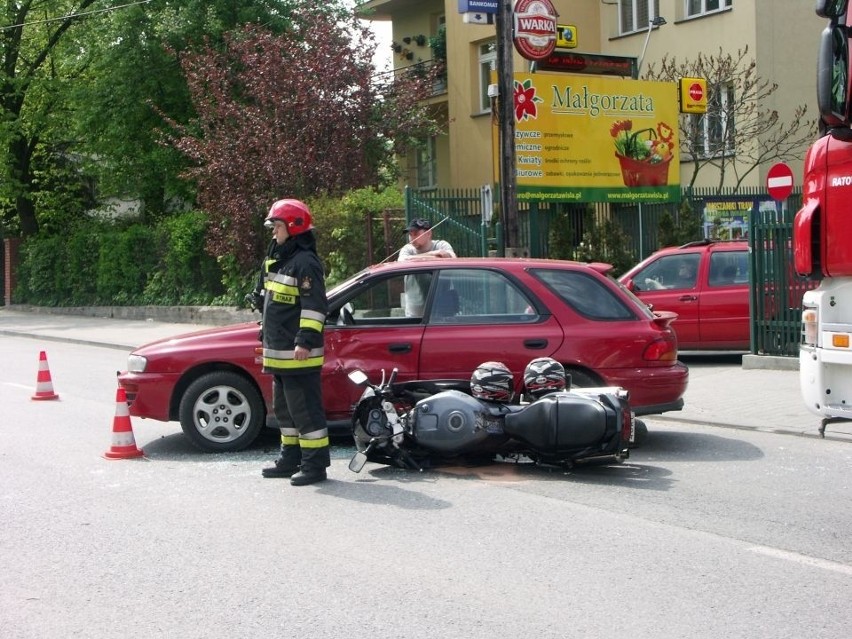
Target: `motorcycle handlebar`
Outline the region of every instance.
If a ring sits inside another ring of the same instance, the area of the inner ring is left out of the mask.
[[[398,370],[397,368],[393,368],[393,369],[387,383],[388,388],[389,387],[394,383],[397,376]]]

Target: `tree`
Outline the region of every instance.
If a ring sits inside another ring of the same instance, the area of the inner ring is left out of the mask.
[[[234,256],[242,268],[255,267],[267,239],[261,236],[262,215],[276,198],[339,195],[351,189],[382,184],[388,169],[388,158],[435,129],[421,101],[428,96],[434,78],[398,78],[389,84],[377,83],[372,58],[376,46],[372,34],[355,17],[304,6],[292,17],[292,25],[281,36],[251,24],[226,36],[223,49],[208,46],[201,52],[180,55],[197,117],[186,126],[173,122],[170,141],[196,164],[187,174],[197,182],[199,203],[212,217],[208,248],[216,256]]]
[[[52,117],[61,104],[61,92],[54,91],[62,76],[74,76],[86,63],[86,56],[68,57],[62,65],[58,55],[62,47],[74,48],[67,40],[75,38],[74,27],[83,21],[89,8],[97,4],[97,0],[79,0],[75,2],[60,0],[28,0],[21,2],[8,2],[0,10],[2,25],[0,32],[0,117],[0,144],[5,152],[3,160],[3,178],[0,182],[0,196],[7,206],[2,218],[7,221],[16,215],[21,234],[30,235],[39,231],[35,208],[35,196],[39,156],[48,161],[55,156],[48,141]]]
[[[142,217],[153,220],[172,210],[176,204],[193,203],[195,196],[191,183],[180,177],[189,165],[187,158],[173,147],[160,144],[158,131],[163,127],[163,113],[178,122],[186,123],[195,115],[184,75],[176,55],[208,43],[211,47],[221,48],[224,34],[243,24],[258,23],[279,34],[288,25],[293,3],[287,0],[244,0],[237,4],[229,0],[152,0],[144,5],[129,6],[92,21],[86,26],[86,39],[93,54],[82,81],[75,84],[72,124],[82,166],[97,181],[99,195],[131,198],[140,201]]]
[[[807,105],[797,106],[789,122],[782,122],[777,111],[763,107],[777,90],[779,85],[758,77],[755,59],[749,58],[747,47],[733,54],[720,51],[715,55],[699,54],[695,59],[680,62],[666,54],[658,65],[650,64],[643,79],[676,82],[685,77],[706,78],[708,88],[708,112],[703,115],[681,115],[679,123],[681,158],[692,161],[693,171],[689,187],[694,186],[700,171],[707,166],[714,166],[719,172],[719,187],[730,185],[728,177],[732,176],[735,191],[750,173],[766,163],[800,158],[803,147],[816,136],[816,121],[806,119]]]
[[[142,210],[155,216],[168,209],[171,202],[191,200],[195,194],[178,175],[189,164],[183,155],[158,143],[158,129],[164,121],[152,104],[178,121],[187,121],[194,113],[180,66],[168,50],[179,51],[201,44],[205,36],[212,45],[221,46],[223,32],[253,21],[280,33],[295,5],[304,0],[180,0],[27,0],[6,3],[0,10],[0,216],[0,227],[29,236],[54,219],[64,223],[110,196],[124,196],[142,200]],[[341,4],[333,2],[329,5],[342,12]]]

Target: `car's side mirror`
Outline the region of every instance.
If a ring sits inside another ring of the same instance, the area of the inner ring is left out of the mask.
[[[634,280],[631,278],[627,278],[623,283],[624,285],[629,291],[634,292],[637,290]]]

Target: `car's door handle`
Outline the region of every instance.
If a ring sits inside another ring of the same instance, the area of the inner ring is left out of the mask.
[[[697,296],[691,295],[684,295],[679,298],[679,301],[683,302],[694,301],[698,300]]]
[[[388,347],[389,352],[399,353],[410,352],[412,349],[411,343],[391,343]]]
[[[524,347],[531,349],[542,349],[546,348],[548,344],[548,339],[538,338],[536,339],[530,339],[524,340]]]

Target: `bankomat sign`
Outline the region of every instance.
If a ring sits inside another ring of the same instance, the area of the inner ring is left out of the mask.
[[[514,9],[514,41],[515,47],[522,57],[531,60],[541,60],[547,58],[554,50],[556,45],[557,27],[556,22],[558,15],[550,0],[518,0]]]
[[[496,14],[499,8],[499,0],[458,0],[458,9],[459,13],[477,12],[481,13]]]

